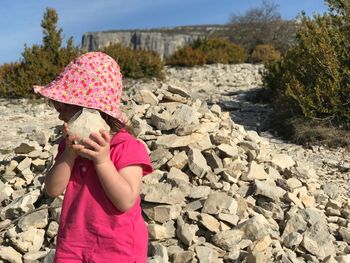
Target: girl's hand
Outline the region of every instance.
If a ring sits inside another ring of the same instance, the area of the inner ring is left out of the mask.
[[[63,128],[63,135],[65,139],[66,145],[65,150],[66,154],[70,156],[71,158],[76,159],[78,156],[77,149],[79,149],[78,145],[75,144],[75,142],[79,140],[79,137],[77,135],[73,134],[68,135],[68,130],[67,123],[64,123]]]
[[[77,152],[80,156],[87,158],[91,160],[96,164],[101,164],[110,161],[110,142],[111,138],[109,132],[105,130],[100,130],[99,133],[92,133],[90,134],[90,138],[85,138],[81,141],[83,145],[78,145]]]

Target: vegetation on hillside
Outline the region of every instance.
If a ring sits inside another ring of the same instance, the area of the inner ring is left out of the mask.
[[[297,25],[294,20],[283,20],[279,12],[277,4],[270,0],[263,0],[261,6],[255,7],[247,10],[243,15],[239,14],[233,14],[230,18],[228,25],[232,28],[229,32],[228,37],[231,41],[245,48],[250,55],[257,45],[271,45],[281,53],[285,53],[291,46],[294,42]]]
[[[349,144],[349,136],[343,136],[330,141],[325,131],[334,129],[338,130],[337,136],[341,136],[338,131],[343,130],[347,135],[350,128],[350,55],[349,51],[350,43],[350,2],[345,0],[327,0],[329,11],[324,15],[314,15],[312,19],[304,14],[300,16],[301,26],[297,33],[296,43],[284,56],[280,61],[267,65],[268,71],[264,78],[264,85],[272,96],[274,106],[276,110],[275,122],[280,131],[299,141],[304,141],[307,136],[322,142],[332,145]],[[310,126],[309,132],[305,132],[303,127]]]
[[[245,50],[241,47],[233,43],[226,39],[220,38],[209,38],[207,39],[199,39],[188,46],[181,48],[172,55],[166,60],[166,64],[176,66],[191,66],[207,64],[216,64],[214,63],[231,64],[244,63],[247,59],[247,55]]]
[[[161,79],[164,77],[164,71],[163,73],[164,66],[162,61],[159,55],[154,52],[143,50],[135,50],[131,48],[123,47],[118,43],[116,44],[112,44],[107,47],[102,49],[101,51],[109,55],[117,61],[121,69],[121,71],[124,77],[128,77],[136,79],[141,78],[149,78],[153,77]]]
[[[264,45],[257,45],[253,50],[250,56],[250,62],[255,63],[265,63],[263,64],[274,62],[280,60],[282,54],[271,45],[266,44]]]

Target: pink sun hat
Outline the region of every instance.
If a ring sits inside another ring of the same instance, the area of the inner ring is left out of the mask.
[[[100,110],[124,123],[126,122],[124,115],[120,109],[120,103],[122,92],[122,76],[119,66],[115,60],[109,56],[101,52],[88,52],[75,59],[67,65],[54,81],[44,86],[34,86],[34,91],[39,94],[52,100],[58,101],[63,103],[76,105]]]

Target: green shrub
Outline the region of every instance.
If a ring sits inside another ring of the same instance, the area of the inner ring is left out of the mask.
[[[5,78],[7,74],[8,74],[12,71],[13,71],[18,67],[20,66],[20,63],[16,62],[12,63],[6,63],[0,66],[0,82]]]
[[[0,84],[0,92],[1,96],[10,97],[34,97],[33,85],[44,85],[52,81],[70,61],[80,54],[80,50],[73,46],[73,38],[68,39],[66,47],[61,47],[62,43],[61,35],[62,31],[61,29],[57,30],[56,27],[58,19],[57,12],[53,9],[48,8],[45,13],[41,25],[43,28],[44,37],[43,38],[43,45],[34,45],[30,47],[25,46],[24,50],[22,54],[23,58],[20,62],[9,68],[2,76]]]
[[[162,79],[164,76],[163,70],[164,66],[159,55],[154,52],[143,50],[136,50],[129,48],[123,47],[118,42],[117,44],[113,44],[101,50],[103,52],[109,55],[117,61],[121,69],[121,71],[124,77],[136,78],[145,78],[154,77]]]
[[[244,49],[238,45],[231,42],[227,39],[221,38],[208,38],[210,39],[199,40],[193,43],[193,47],[203,51],[206,56],[206,64],[212,64],[216,63],[229,64],[244,63],[247,59],[247,55]]]
[[[226,64],[242,63],[246,61],[247,57],[245,50],[241,47],[233,43],[226,39],[220,38],[210,38],[208,39],[199,39],[195,41],[190,45],[179,49],[167,59],[166,64],[170,65],[185,66],[193,66],[198,65],[219,63]]]
[[[199,49],[195,49],[189,46],[184,46],[186,47],[181,48],[167,59],[166,63],[169,65],[176,66],[183,66],[192,67],[197,65],[201,65],[205,64],[206,60],[206,57],[203,51]]]
[[[264,86],[272,90],[275,98],[274,102],[279,111],[283,111],[283,114],[288,117],[299,116],[316,119],[324,120],[340,126],[349,128],[350,118],[350,55],[349,51],[350,43],[350,2],[341,0],[328,0],[329,9],[329,13],[322,16],[318,15],[312,19],[303,15],[301,18],[301,26],[297,34],[297,41],[295,46],[288,51],[281,61],[273,63],[267,66],[267,74],[264,78]]]
[[[250,61],[254,63],[269,63],[271,62],[280,60],[281,56],[280,52],[275,49],[272,45],[257,45],[254,49],[250,57]]]

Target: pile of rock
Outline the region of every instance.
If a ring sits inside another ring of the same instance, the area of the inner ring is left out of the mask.
[[[156,88],[148,84],[147,89],[137,86],[127,91],[125,111],[130,118],[135,133],[148,147],[155,172],[145,177],[141,193],[143,210],[150,236],[149,263],[174,262],[346,262],[350,262],[350,202],[339,194],[333,184],[321,184],[315,169],[308,163],[277,151],[272,151],[268,141],[253,131],[248,131],[232,121],[228,112],[223,112],[217,104],[209,106],[203,101],[192,98],[184,88],[171,84],[164,84]],[[3,181],[0,185],[1,216],[0,231],[0,260],[11,262],[51,262],[53,256],[62,196],[53,200],[43,196],[43,177],[57,150],[57,133],[39,135],[39,131],[34,132],[38,138],[20,145],[2,159],[0,169]],[[344,173],[348,173],[348,168],[344,166]]]
[[[245,260],[249,262],[310,262],[348,260],[345,254],[350,253],[348,244],[350,203],[346,200],[336,199],[337,191],[328,185],[320,185],[315,170],[306,163],[299,161],[295,162],[289,155],[268,151],[268,142],[253,131],[246,131],[231,120],[228,113],[223,111],[216,104],[209,108],[202,101],[189,99],[188,95],[183,89],[169,85],[166,90],[159,90],[154,93],[146,90],[137,91],[134,97],[136,104],[129,107],[135,110],[132,121],[137,130],[139,138],[143,139],[151,150],[150,156],[157,170],[153,175],[145,178],[142,192],[143,210],[147,217],[151,243],[152,262],[191,262],[195,258],[200,262],[241,262]]]

